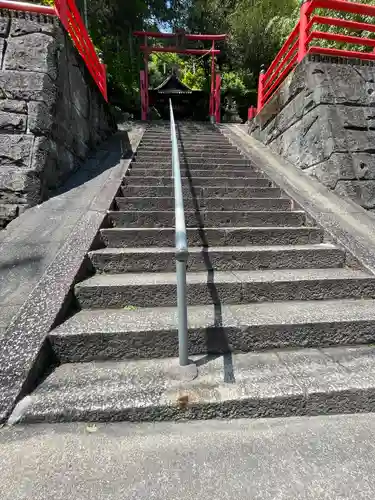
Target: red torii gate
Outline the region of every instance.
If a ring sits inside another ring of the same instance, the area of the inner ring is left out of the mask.
[[[182,30],[176,33],[164,33],[154,32],[136,31],[132,34],[138,37],[144,38],[144,44],[140,47],[144,55],[144,69],[140,74],[140,82],[141,102],[142,110],[141,117],[144,122],[148,119],[149,111],[149,90],[148,67],[148,57],[153,52],[175,53],[189,55],[200,55],[211,54],[211,81],[210,104],[209,109],[210,119],[219,123],[221,119],[220,114],[220,104],[221,74],[216,74],[215,61],[215,56],[220,54],[220,50],[215,49],[215,42],[225,40],[228,35],[215,35],[187,34]],[[212,45],[211,49],[187,49],[183,48],[184,40],[191,41],[211,41]],[[176,39],[176,46],[166,47],[157,47],[148,45],[148,38],[167,39]]]

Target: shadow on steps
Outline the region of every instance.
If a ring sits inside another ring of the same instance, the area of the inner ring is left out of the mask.
[[[222,306],[214,280],[214,270],[210,259],[209,252],[203,252],[204,260],[208,275],[207,278],[207,284],[214,306],[214,328],[207,330],[206,335],[207,351],[217,350],[219,345],[224,354],[208,354],[196,362],[197,367],[204,365],[215,359],[222,356],[224,365],[224,383],[236,383],[235,379],[232,354],[228,339],[223,325]],[[193,202],[199,236],[201,240],[201,246],[205,248],[209,247],[208,241],[204,229],[204,222],[201,215],[196,191],[192,181],[192,177],[190,172],[179,123],[176,127],[181,146],[181,152],[180,156],[182,156],[186,165],[186,174]]]

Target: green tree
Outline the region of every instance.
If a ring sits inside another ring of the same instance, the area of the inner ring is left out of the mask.
[[[139,110],[139,72],[143,64],[143,57],[139,48],[139,41],[134,39],[132,31],[145,29],[157,31],[162,27],[169,30],[184,28],[189,32],[214,34],[226,33],[230,36],[225,43],[217,43],[222,53],[217,58],[217,66],[223,77],[223,93],[231,92],[242,98],[244,102],[254,103],[255,91],[261,64],[269,65],[299,18],[299,0],[134,0],[127,2],[120,0],[88,0],[88,11],[90,34],[95,45],[101,53],[108,69],[110,99],[124,108],[134,111]],[[173,65],[179,65],[181,80],[193,89],[208,89],[210,81],[210,57],[197,58],[181,57],[174,54],[158,54],[151,56],[149,65],[151,85],[158,86],[170,73]],[[345,30],[341,28],[318,26],[318,30],[374,37],[374,33]],[[316,45],[359,50],[373,50],[369,48],[326,41],[320,41]],[[328,12],[329,14],[346,19],[374,21],[361,16]],[[196,48],[209,48],[207,44],[195,43]],[[373,0],[361,0],[362,3],[373,4]],[[42,0],[43,3],[52,4],[54,0]],[[82,0],[76,0],[79,7]]]

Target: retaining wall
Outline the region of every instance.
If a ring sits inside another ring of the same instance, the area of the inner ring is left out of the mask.
[[[373,62],[317,56],[308,56],[289,76],[277,93],[256,118],[249,123],[249,132],[279,154],[322,182],[326,186],[341,196],[349,197],[366,209],[375,209],[375,67]]]
[[[62,184],[87,158],[89,151],[115,131],[115,123],[109,109],[80,56],[57,18],[39,15],[0,11],[0,229],[25,209],[49,198],[51,192]]]

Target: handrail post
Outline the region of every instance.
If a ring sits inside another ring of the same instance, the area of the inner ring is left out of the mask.
[[[308,31],[309,17],[308,12],[311,4],[311,0],[301,0],[300,15],[300,24],[299,39],[298,58],[297,60],[299,64],[303,60],[306,55],[308,51],[307,45],[308,35],[309,37]]]
[[[186,260],[180,260],[179,256],[176,253],[176,264],[177,286],[177,297],[178,319],[178,330],[179,352],[179,360],[180,366],[185,366],[189,365],[188,345],[187,308],[186,264]]]
[[[264,101],[264,94],[265,74],[265,70],[264,65],[262,65],[261,70],[259,77],[258,88],[258,96],[257,107],[259,113],[263,107]]]
[[[178,147],[176,129],[172,104],[170,99],[171,144],[172,142],[172,166],[174,185],[175,207],[175,235],[177,294],[178,324],[179,356],[179,360],[180,366],[184,367],[189,365],[188,344],[187,307],[186,265],[188,257],[188,249],[184,209],[182,186]]]

